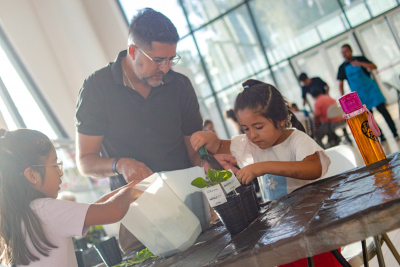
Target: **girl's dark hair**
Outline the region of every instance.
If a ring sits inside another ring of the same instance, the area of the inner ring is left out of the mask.
[[[210,120],[205,120],[203,124],[203,129],[209,125],[207,124],[212,124],[212,121]]]
[[[239,93],[236,99],[234,107],[234,111],[236,115],[239,110],[249,109],[256,113],[258,113],[264,117],[272,121],[275,127],[278,128],[278,123],[285,120],[285,127],[289,127],[293,126],[305,133],[305,129],[290,110],[290,105],[283,97],[277,88],[272,85],[257,80],[249,79],[242,84],[244,89],[243,92]]]
[[[34,165],[39,165],[44,164],[53,146],[51,142],[47,136],[35,130],[23,129],[8,132],[4,129],[0,129],[0,237],[0,263],[7,265],[27,265],[32,261],[40,260],[28,248],[25,242],[25,235],[29,237],[34,247],[42,256],[48,256],[49,250],[56,247],[48,241],[43,230],[39,219],[30,207],[30,202],[38,198],[45,198],[46,196],[32,187],[24,175],[25,169]],[[41,175],[43,181],[45,175],[45,167],[34,167]],[[21,227],[23,225],[24,232]]]

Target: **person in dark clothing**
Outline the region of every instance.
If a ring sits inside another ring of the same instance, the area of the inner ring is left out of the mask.
[[[301,73],[299,76],[299,80],[302,84],[302,88],[303,107],[306,103],[306,95],[307,93],[311,94],[311,88],[319,88],[323,94],[329,94],[329,87],[325,81],[324,81],[320,78],[319,77],[309,78],[306,73]]]
[[[396,141],[400,141],[394,122],[386,108],[385,103],[386,100],[376,82],[371,77],[370,69],[371,70],[377,69],[376,65],[363,56],[353,56],[351,46],[345,43],[341,48],[342,55],[345,61],[343,63],[339,68],[337,78],[339,82],[339,88],[341,95],[344,95],[343,81],[347,79],[351,91],[357,92],[358,95],[362,103],[372,112],[372,108],[375,107],[381,113],[388,125]],[[382,133],[381,138],[382,143],[386,139]]]

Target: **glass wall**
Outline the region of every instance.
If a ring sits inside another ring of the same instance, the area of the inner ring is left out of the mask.
[[[289,101],[302,105],[300,85],[296,76],[303,71],[313,73],[322,77],[333,87],[337,87],[336,80],[337,67],[343,60],[340,54],[340,46],[345,43],[351,43],[356,54],[369,53],[378,49],[389,49],[387,56],[379,58],[379,66],[395,63],[399,61],[397,48],[400,32],[400,15],[389,16],[390,24],[372,26],[361,33],[359,42],[364,42],[376,34],[381,37],[380,45],[373,42],[363,50],[359,48],[357,39],[344,36],[333,43],[330,41],[352,29],[360,27],[376,17],[396,8],[399,4],[398,0],[279,0],[246,0],[172,0],[166,1],[156,0],[146,1],[140,4],[135,1],[119,0],[128,22],[139,8],[151,7],[167,15],[178,29],[181,39],[178,45],[178,52],[182,57],[180,67],[190,72],[199,101],[203,118],[212,120],[219,136],[223,138],[238,134],[238,130],[234,123],[226,117],[226,111],[232,108],[237,94],[242,90],[241,83],[248,78],[258,79],[275,85]],[[321,45],[326,44],[322,51],[313,51],[310,55],[305,52]],[[396,69],[386,72],[385,79],[393,79]],[[337,98],[339,94],[336,89],[331,91],[333,97]],[[394,32],[397,37],[393,40],[393,35],[388,29]],[[368,55],[375,61],[375,56]],[[344,90],[349,90],[346,84]]]

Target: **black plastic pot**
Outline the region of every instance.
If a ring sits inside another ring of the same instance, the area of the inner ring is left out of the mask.
[[[77,258],[78,267],[85,267],[84,261],[83,258],[82,250],[75,250],[76,260]]]
[[[121,262],[122,262],[122,258],[120,249],[117,241],[115,237],[111,237],[111,238],[105,241],[99,243],[95,245],[95,248],[99,254],[103,261],[107,266],[113,266]]]
[[[75,245],[78,250],[84,250],[88,249],[88,244],[87,239],[83,237],[84,238],[76,239],[75,241]]]
[[[259,215],[259,211],[258,213],[259,207],[258,200],[257,200],[254,189],[252,184],[248,184],[250,185],[243,185],[237,188],[236,189],[237,193],[240,195],[242,204],[246,214],[247,220],[248,218],[249,223],[253,222]]]
[[[246,228],[249,224],[245,211],[242,204],[241,199],[239,194],[231,194],[226,197],[227,198],[227,202],[218,206],[214,207],[214,209],[225,226],[232,235],[240,232]]]

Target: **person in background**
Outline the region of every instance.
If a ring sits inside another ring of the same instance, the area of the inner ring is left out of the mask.
[[[205,120],[203,126],[203,130],[206,131],[214,132],[215,133],[214,125],[213,124],[211,120]]]
[[[357,92],[362,104],[365,104],[372,114],[374,106],[381,113],[389,127],[396,141],[400,140],[396,127],[391,116],[386,108],[385,103],[386,100],[376,82],[371,77],[370,71],[377,69],[376,65],[363,56],[353,56],[351,46],[345,43],[341,48],[341,52],[344,59],[345,60],[339,68],[337,78],[339,82],[340,95],[344,95],[343,81],[347,79],[351,91]],[[381,130],[381,142],[387,141]]]
[[[231,154],[236,158],[241,169],[235,173],[237,178],[244,184],[248,184],[257,177],[261,177],[264,199],[271,200],[284,196],[298,188],[324,176],[330,164],[330,160],[324,150],[320,147],[306,133],[290,127],[290,113],[287,104],[281,94],[274,86],[255,80],[248,80],[243,83],[244,90],[236,98],[234,110],[238,120],[246,134],[235,136],[230,140],[221,140],[212,132],[197,132],[191,136],[191,142],[194,150],[198,150],[201,146],[205,145],[207,150],[213,153]],[[334,267],[341,266],[330,252],[314,256],[315,267]],[[288,267],[307,266],[307,259],[303,259],[282,266]]]
[[[319,77],[309,78],[306,73],[301,73],[299,76],[299,81],[301,82],[302,86],[302,90],[303,106],[305,106],[306,102],[306,94],[311,92],[311,88],[316,87],[320,88],[323,93],[328,95],[329,93],[329,87],[325,81],[324,81],[320,78]]]
[[[324,94],[319,87],[313,87],[311,90],[311,96],[315,99],[314,108],[315,133],[315,137],[318,144],[322,147],[325,145],[322,142],[322,138],[326,135],[328,135],[329,147],[335,146],[339,144],[340,138],[336,134],[334,130],[336,126],[345,123],[343,116],[339,116],[335,118],[328,119],[327,115],[327,111],[329,107],[336,104],[336,100],[328,95]]]
[[[198,99],[188,77],[169,69],[180,61],[180,56],[176,53],[179,36],[175,26],[165,15],[150,8],[146,8],[139,11],[132,19],[129,29],[127,50],[121,51],[114,62],[92,74],[84,82],[78,96],[75,119],[77,131],[76,141],[77,153],[77,164],[81,174],[94,178],[109,177],[111,191],[134,181],[141,181],[155,172],[178,170],[200,165],[202,161],[198,153],[194,151],[190,144],[191,133],[202,130],[203,122],[199,110]],[[143,245],[121,224],[119,239],[122,250],[127,253]],[[227,169],[234,167],[225,160],[217,158]],[[207,168],[206,162],[203,167]]]
[[[226,111],[226,117],[232,120],[237,129],[240,134],[244,134],[244,131],[240,125],[237,119],[234,111],[232,110],[234,109],[231,109]]]
[[[77,266],[77,262],[72,241],[72,236],[85,236],[91,225],[98,225],[114,223],[120,221],[128,211],[130,204],[140,196],[142,191],[133,188],[137,182],[132,182],[103,196],[94,203],[90,204],[56,199],[60,189],[61,179],[63,174],[62,163],[58,161],[55,149],[50,139],[45,135],[35,130],[23,129],[8,132],[4,129],[0,129],[0,223],[0,263],[9,266],[46,266],[69,267]]]
[[[296,103],[292,103],[290,109],[297,119],[302,125],[304,129],[304,130],[309,136],[313,136],[313,121],[308,111],[304,110],[299,110],[299,109]]]

